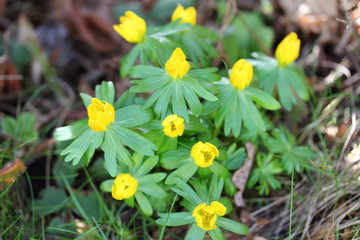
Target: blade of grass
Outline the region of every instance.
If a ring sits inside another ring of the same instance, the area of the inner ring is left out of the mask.
[[[162,240],[165,232],[166,226],[166,224],[174,206],[178,196],[178,194],[176,194],[173,201],[168,213],[169,213],[166,219],[166,222],[163,226],[162,224],[162,228],[161,228],[158,240]]]
[[[31,198],[31,207],[32,223],[32,233],[34,236],[35,232],[35,207],[34,194],[31,181],[30,178],[30,177],[27,171],[25,171],[25,174],[27,182],[29,187]]]
[[[19,221],[22,216],[20,216],[22,215],[18,216],[18,218],[7,227],[0,235],[0,240],[1,238],[1,237],[5,235],[5,233],[11,229],[12,227],[13,226]]]

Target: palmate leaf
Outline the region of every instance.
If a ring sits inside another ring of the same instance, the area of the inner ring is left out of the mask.
[[[271,110],[275,110],[280,108],[280,104],[268,94],[252,87],[248,87],[242,90],[238,90],[230,84],[226,83],[217,85],[221,93],[219,97],[220,98],[219,102],[214,104],[211,108],[218,110],[215,116],[215,124],[218,128],[224,121],[224,131],[225,135],[229,135],[231,132],[236,138],[240,134],[242,123],[252,132],[261,131],[265,131],[265,125],[263,120],[253,101],[265,108]]]
[[[281,184],[276,178],[276,174],[278,174],[282,172],[281,164],[278,160],[274,159],[272,154],[267,155],[269,156],[264,156],[264,154],[258,154],[256,158],[257,167],[252,171],[248,183],[248,187],[251,188],[255,186],[258,182],[259,195],[268,195],[270,191],[270,186],[272,189],[276,189],[280,188]]]
[[[94,153],[95,149],[99,147],[103,140],[104,136],[104,132],[94,132],[89,128],[78,137],[66,148],[61,152],[61,155],[65,156],[65,161],[68,162],[72,161],[74,165],[78,164],[83,157],[85,156],[88,151],[92,153]],[[90,157],[91,159],[92,155],[93,154],[91,154],[87,156],[88,160],[86,162],[88,163]]]
[[[119,162],[128,165],[132,165],[127,149],[123,146],[125,145],[137,152],[149,156],[153,156],[157,147],[141,135],[129,128],[137,127],[152,120],[154,115],[150,109],[144,109],[142,105],[132,105],[118,109],[116,112],[115,122],[108,125],[105,132],[94,132],[88,125],[87,120],[83,120],[69,126],[56,129],[54,136],[58,141],[62,141],[76,138],[60,155],[65,155],[65,161],[72,161],[75,166],[83,158],[87,166],[96,149],[100,147],[104,151],[105,167],[111,176],[115,176]],[[115,89],[112,82],[105,82],[97,86],[95,92],[98,99],[106,101],[114,105]],[[91,103],[91,96],[83,93],[81,96],[86,107]]]
[[[155,104],[154,110],[162,119],[171,113],[176,114],[184,118],[186,122],[189,122],[189,117],[187,108],[187,104],[195,116],[200,114],[202,110],[202,106],[199,97],[211,101],[216,101],[217,98],[200,84],[206,76],[210,77],[206,79],[217,79],[212,76],[216,68],[196,70],[190,70],[188,74],[181,79],[172,79],[164,69],[150,66],[135,66],[130,73],[131,78],[144,78],[141,80],[136,80],[130,81],[136,85],[131,88],[130,91],[135,93],[156,91],[147,101],[144,107],[149,108]],[[203,73],[201,78],[197,76]]]
[[[304,72],[300,67],[291,64],[286,66],[279,66],[275,58],[265,57],[258,53],[253,55],[256,59],[250,61],[253,63],[255,72],[258,77],[259,81],[259,87],[268,93],[275,94],[275,89],[277,89],[276,93],[279,97],[281,103],[284,108],[289,111],[291,110],[293,105],[297,102],[296,96],[298,96],[302,99],[306,101],[309,99],[309,95],[311,91],[310,87],[306,81],[306,76]]]

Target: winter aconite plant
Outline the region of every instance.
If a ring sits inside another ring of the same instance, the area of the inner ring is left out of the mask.
[[[116,201],[123,201],[130,207],[135,207],[146,216],[154,217],[161,227],[189,225],[185,239],[201,239],[207,234],[213,239],[225,239],[224,231],[230,231],[244,236],[250,231],[233,211],[232,198],[237,190],[231,178],[237,169],[241,168],[247,155],[243,145],[251,141],[259,151],[256,157],[256,164],[250,175],[248,187],[256,189],[262,194],[269,194],[270,189],[278,189],[282,186],[278,178],[281,173],[301,172],[313,157],[311,150],[304,146],[296,146],[295,138],[283,127],[275,128],[268,115],[275,111],[290,110],[300,97],[306,101],[309,97],[309,88],[304,78],[303,70],[294,63],[300,53],[300,41],[295,33],[291,33],[276,47],[275,58],[253,52],[254,59],[237,59],[231,69],[227,70],[220,65],[211,66],[211,58],[220,56],[214,44],[218,39],[217,30],[198,25],[195,8],[178,5],[172,14],[171,21],[163,26],[152,27],[142,18],[131,11],[126,11],[113,28],[123,39],[134,45],[131,51],[120,60],[120,74],[123,82],[128,75],[132,87],[122,94],[116,93],[113,82],[103,82],[95,88],[95,96],[81,93],[87,118],[57,129],[54,135],[58,141],[63,141],[68,145],[60,151],[65,161],[76,165],[81,162],[88,166],[93,158],[100,159],[107,172],[107,176],[99,187]],[[169,212],[162,213],[155,212],[160,204]],[[182,197],[180,204],[176,204],[177,195]],[[169,205],[173,200],[176,207]]]

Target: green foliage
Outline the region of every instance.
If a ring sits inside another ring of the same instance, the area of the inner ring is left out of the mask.
[[[256,60],[251,60],[255,68],[255,72],[257,75],[259,86],[261,88],[266,92],[270,94],[277,95],[282,105],[285,109],[289,111],[292,109],[293,105],[297,103],[297,96],[306,101],[309,100],[309,96],[311,91],[309,86],[306,81],[306,77],[304,71],[300,67],[291,64],[286,66],[280,66],[276,59],[269,57],[259,53],[254,53],[253,56]]]
[[[77,137],[69,146],[62,151],[61,155],[65,155],[65,161],[68,162],[72,161],[74,165],[78,164],[82,158],[87,166],[88,165],[96,149],[100,147],[104,151],[105,163],[105,167],[111,176],[115,176],[116,172],[117,160],[127,165],[131,164],[128,152],[126,148],[121,145],[124,144],[130,148],[138,152],[148,156],[154,155],[153,150],[157,150],[156,146],[139,134],[129,128],[137,127],[149,121],[153,118],[151,111],[143,109],[140,105],[130,105],[116,110],[115,122],[109,126],[106,132],[95,132],[87,126],[87,121],[82,121],[67,127],[58,128],[54,134],[55,138],[59,141],[69,140]],[[115,90],[111,82],[105,83],[97,87],[95,92],[97,98],[102,99],[112,104],[114,103]],[[89,105],[91,97],[84,94],[82,96],[85,106]],[[134,122],[133,117],[137,117]]]
[[[280,188],[281,184],[279,180],[277,180],[276,175],[282,172],[282,168],[281,164],[278,160],[274,159],[272,153],[265,157],[265,154],[258,154],[256,158],[257,167],[252,171],[248,183],[248,187],[251,188],[257,185],[256,187],[259,191],[259,195],[268,195],[270,191],[270,188],[275,190]]]
[[[1,122],[1,130],[5,133],[22,142],[22,143],[26,143],[37,140],[38,136],[38,133],[36,129],[35,130],[36,117],[35,115],[28,113],[22,113],[16,118],[8,117],[4,117]]]
[[[263,108],[271,110],[276,110],[280,108],[280,104],[276,100],[266,93],[256,88],[248,87],[242,90],[238,90],[233,86],[227,82],[225,82],[217,85],[220,91],[219,101],[213,103],[209,103],[207,107],[209,109],[217,110],[214,121],[217,127],[224,123],[224,133],[227,137],[231,132],[236,138],[240,134],[243,122],[251,132],[264,131],[266,130],[264,121],[254,103],[255,102],[262,106]]]
[[[36,200],[34,204],[35,205],[35,209],[34,209],[37,214],[43,215],[45,216],[58,211],[62,209],[69,200],[64,190],[53,187],[48,187],[50,188],[45,188],[40,194],[40,199]]]
[[[296,146],[296,139],[286,128],[280,127],[279,129],[275,129],[271,132],[273,137],[268,136],[265,134],[262,135],[263,141],[265,145],[271,153],[281,154],[281,161],[283,165],[284,170],[290,175],[293,170],[299,173],[303,171],[305,167],[311,167],[310,161],[316,156],[314,154],[308,146]]]
[[[185,203],[183,204],[190,212],[172,213],[160,213],[158,214],[160,218],[156,221],[158,224],[170,226],[178,226],[193,223],[187,234],[185,239],[202,239],[206,232],[205,230],[197,226],[195,219],[192,215],[194,208],[203,203],[209,204],[214,201],[221,201],[220,198],[224,184],[223,179],[219,178],[214,173],[209,184],[204,181],[200,181],[196,180],[192,182],[193,188],[179,178],[174,179],[176,187],[171,188],[184,198]],[[222,220],[216,222],[218,225],[230,231],[244,235],[248,233],[248,228],[244,225],[238,222],[220,216],[217,218]],[[219,239],[215,237],[224,236],[219,229],[215,227],[215,230],[210,230],[209,233],[212,239]]]
[[[215,101],[218,99],[204,87],[213,81],[218,80],[218,75],[213,73],[218,69],[214,68],[190,70],[187,75],[180,79],[174,79],[163,69],[157,67],[140,65],[133,68],[130,73],[130,78],[143,78],[140,80],[134,80],[130,81],[136,85],[129,90],[134,93],[149,92],[155,91],[151,97],[147,101],[144,106],[148,108],[154,105],[154,110],[157,115],[160,115],[162,119],[171,113],[175,113],[181,117],[185,118],[186,122],[190,122],[186,103],[194,115],[196,116],[200,114],[202,110],[202,106],[199,97],[211,101]]]
[[[227,59],[229,64],[232,65],[239,59],[244,58],[249,58],[252,52],[261,52],[265,53],[271,49],[273,43],[274,37],[274,33],[273,29],[265,25],[262,18],[259,13],[255,12],[241,12],[232,20],[231,24],[227,27],[223,41],[223,47],[226,53]]]
[[[165,226],[190,226],[185,239],[202,239],[206,233],[213,239],[226,239],[221,229],[244,235],[249,232],[248,227],[236,220],[223,217],[233,211],[231,198],[238,190],[232,181],[232,174],[242,167],[247,156],[243,143],[252,142],[257,148],[256,165],[251,172],[247,187],[251,189],[257,189],[260,195],[268,195],[271,189],[275,190],[282,187],[277,175],[283,173],[301,172],[314,155],[307,146],[297,146],[295,137],[285,128],[274,129],[272,122],[266,110],[277,111],[283,106],[288,111],[297,103],[297,96],[308,101],[310,93],[303,70],[294,63],[287,66],[279,66],[277,60],[260,53],[253,53],[254,59],[249,59],[255,68],[256,79],[251,82],[252,75],[249,67],[246,78],[251,85],[239,90],[226,77],[221,77],[219,72],[227,73],[227,69],[218,69],[211,64],[214,57],[221,56],[214,45],[218,41],[222,41],[226,59],[232,64],[241,58],[248,58],[252,52],[267,52],[273,45],[274,31],[265,25],[259,13],[244,13],[236,16],[226,30],[224,39],[219,39],[216,30],[177,21],[158,26],[147,25],[147,31],[144,41],[138,43],[120,60],[121,66],[119,73],[122,79],[129,75],[133,85],[119,97],[115,98],[115,88],[112,82],[103,82],[95,87],[95,98],[84,93],[80,94],[91,120],[83,119],[64,127],[57,128],[54,134],[56,140],[68,144],[61,152],[65,162],[70,162],[77,167],[56,163],[55,175],[61,175],[61,181],[56,180],[59,187],[66,187],[70,196],[63,194],[65,199],[71,198],[71,208],[77,215],[102,221],[104,216],[97,206],[105,206],[96,190],[88,195],[71,190],[79,166],[89,167],[101,180],[100,189],[130,207],[136,207],[148,220],[156,210],[159,217],[155,222],[163,226],[159,236],[164,236]],[[203,203],[218,212],[215,229],[203,228],[196,222],[194,209]],[[184,132],[178,133],[183,126],[163,121],[166,117],[175,114],[184,120]],[[212,143],[217,150],[193,150],[193,146],[199,141]],[[90,165],[97,150],[102,150],[104,158]],[[179,53],[166,65],[175,48],[181,48],[186,57]],[[107,116],[106,108],[110,104],[114,109],[115,115]],[[90,124],[95,120],[104,127],[99,131]],[[165,125],[177,133],[175,137],[163,130]],[[45,194],[39,201],[46,206],[47,199],[53,200]],[[130,195],[120,195],[130,188],[134,190]],[[239,73],[237,81],[245,81]],[[219,209],[210,205],[215,201],[218,205]],[[94,186],[92,175],[87,178]],[[212,164],[196,165],[201,161]],[[171,212],[175,206],[180,212]],[[95,105],[97,100],[105,106]],[[128,184],[124,176],[131,177]],[[169,13],[159,13],[159,18]],[[160,0],[156,6],[166,3]],[[181,196],[182,200],[177,202],[177,196]],[[281,116],[280,112],[275,112],[275,116]],[[49,208],[53,212],[61,209]],[[240,66],[236,71],[243,71]],[[273,97],[278,97],[280,102]]]

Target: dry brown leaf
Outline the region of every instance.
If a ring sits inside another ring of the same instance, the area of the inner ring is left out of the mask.
[[[247,152],[248,157],[245,161],[243,166],[235,172],[232,178],[232,180],[234,184],[239,190],[235,195],[234,197],[235,203],[238,207],[243,207],[245,206],[245,202],[243,198],[243,193],[245,189],[246,183],[247,185],[247,180],[249,176],[254,160],[255,156],[255,147],[253,143],[249,142],[245,144]]]
[[[0,170],[0,190],[4,189],[7,186],[13,182],[16,178],[18,174],[24,172],[26,168],[22,161],[19,159],[15,159],[17,160],[8,163],[2,168]]]
[[[1,56],[0,59],[0,93],[3,92],[9,91],[16,92],[20,90],[20,85],[21,87],[20,81],[22,78],[22,76],[18,74],[18,73],[15,67],[11,61],[5,56]]]

